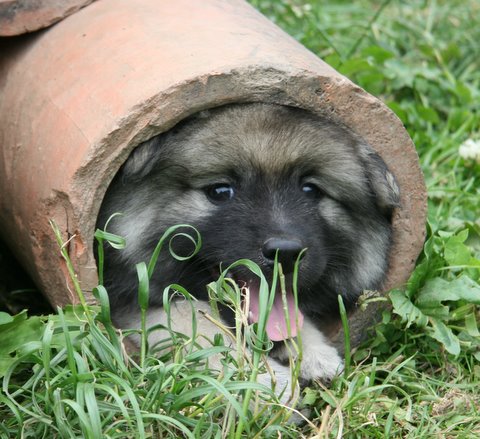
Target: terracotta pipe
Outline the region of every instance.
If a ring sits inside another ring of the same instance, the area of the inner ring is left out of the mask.
[[[0,0],[0,36],[10,36],[19,35],[47,27],[57,22],[74,13],[95,0]]]
[[[1,233],[54,305],[63,305],[75,299],[68,291],[64,266],[48,220],[55,219],[69,243],[68,249],[83,288],[88,295],[97,282],[96,265],[92,250],[95,221],[106,189],[120,166],[139,143],[170,128],[190,114],[227,103],[257,101],[298,106],[345,124],[365,139],[383,158],[398,180],[402,192],[401,208],[396,211],[393,220],[395,244],[391,253],[391,266],[385,288],[403,285],[408,278],[423,244],[426,209],[426,192],[417,154],[410,138],[398,118],[381,102],[341,75],[273,24],[243,0],[183,0],[169,1],[147,0],[98,0],[48,29],[26,37],[11,39],[0,48],[0,219]]]

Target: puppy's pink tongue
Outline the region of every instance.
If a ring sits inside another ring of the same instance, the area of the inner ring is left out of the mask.
[[[303,325],[304,316],[299,309],[298,312],[298,323],[295,313],[295,302],[293,294],[287,290],[286,295],[286,299],[288,311],[288,315],[290,326],[290,335],[287,327],[287,323],[283,307],[282,294],[280,293],[275,294],[273,305],[268,318],[266,326],[266,332],[271,341],[279,341],[284,340],[290,337],[295,337]],[[258,322],[259,310],[259,288],[251,286],[249,289],[250,293],[250,309],[249,320],[254,323]]]

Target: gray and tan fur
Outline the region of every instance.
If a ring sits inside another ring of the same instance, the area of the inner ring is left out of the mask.
[[[139,146],[126,162],[108,190],[101,209],[98,224],[101,228],[112,213],[123,212],[110,223],[109,230],[126,238],[127,247],[121,251],[106,247],[106,272],[105,283],[110,295],[114,321],[121,327],[138,327],[135,263],[149,260],[157,241],[168,227],[177,224],[190,224],[200,231],[204,243],[198,255],[186,262],[175,261],[166,251],[161,257],[151,281],[150,322],[157,323],[166,321],[162,306],[162,289],[172,283],[179,283],[200,300],[199,307],[207,309],[206,284],[214,280],[220,269],[241,258],[251,259],[259,264],[268,280],[272,271],[272,255],[266,250],[267,242],[279,247],[279,258],[290,275],[299,249],[307,248],[299,267],[299,305],[304,315],[302,378],[329,380],[341,367],[341,359],[320,330],[323,323],[338,316],[337,294],[341,294],[347,306],[352,306],[362,290],[380,288],[387,269],[388,254],[391,244],[391,214],[399,199],[399,191],[394,178],[380,157],[361,139],[346,129],[300,109],[268,104],[237,104],[203,112]],[[280,383],[287,384],[289,375],[282,343],[277,343],[269,359]],[[186,313],[180,302],[172,306],[174,328],[185,333],[191,332],[190,319],[181,317]],[[203,333],[211,339],[217,328],[206,320],[199,323]],[[240,269],[232,274],[236,280],[250,282],[252,275]],[[190,253],[191,243],[179,240],[175,251]],[[230,317],[226,311],[224,318],[228,322]],[[282,253],[283,244],[289,250]]]

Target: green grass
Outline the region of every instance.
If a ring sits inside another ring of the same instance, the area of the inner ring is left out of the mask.
[[[195,329],[191,337],[176,333],[169,327],[145,328],[145,312],[148,306],[149,280],[163,247],[178,235],[178,226],[170,228],[160,241],[148,264],[137,264],[139,305],[142,312],[142,330],[128,331],[119,336],[110,319],[108,294],[102,285],[93,290],[100,306],[88,306],[74,273],[58,229],[54,226],[56,236],[80,302],[79,306],[58,311],[58,315],[26,318],[25,312],[14,317],[0,313],[0,332],[17,340],[0,347],[0,376],[4,378],[0,399],[0,414],[5,415],[0,430],[1,437],[83,437],[88,438],[111,437],[187,437],[191,438],[232,437],[270,437],[280,433],[286,437],[296,437],[295,424],[287,422],[293,411],[281,404],[272,389],[256,382],[259,373],[268,373],[264,354],[271,346],[266,335],[266,323],[276,289],[277,281],[285,283],[281,271],[275,271],[272,286],[267,284],[259,267],[250,261],[242,260],[227,268],[218,281],[209,285],[212,299],[212,318],[219,322],[219,334],[209,346],[201,345]],[[235,265],[244,265],[261,279],[259,320],[255,325],[250,325],[241,305],[242,292],[239,287],[224,275]],[[216,309],[219,302],[234,309],[237,337],[227,328],[223,329]],[[141,351],[133,354],[126,351],[122,338],[133,332],[140,333]],[[191,318],[195,323],[194,300],[181,286],[173,285],[171,289],[191,304]],[[148,346],[147,337],[150,332],[167,329],[167,335],[155,346]],[[121,246],[122,239],[98,230],[95,237]],[[221,355],[224,368],[220,371],[209,368],[209,359],[214,355]],[[200,247],[200,237],[193,228],[192,235],[197,251]],[[164,306],[167,311],[173,298],[165,291]],[[237,345],[235,351],[224,341],[227,337]]]
[[[251,376],[264,367],[261,355],[244,356],[249,340],[242,340],[239,358],[226,347],[227,332],[217,338],[210,348],[200,348],[195,342],[172,333],[171,353],[154,357],[145,348],[138,357],[126,354],[109,320],[107,295],[100,287],[97,292],[103,307],[68,309],[54,316],[26,318],[25,314],[12,317],[0,313],[0,332],[5,343],[0,344],[0,371],[5,374],[0,399],[0,437],[319,437],[375,438],[404,437],[472,438],[480,436],[480,334],[478,329],[480,294],[480,158],[463,158],[458,151],[461,144],[469,139],[480,142],[480,5],[476,0],[348,1],[251,0],[256,7],[342,73],[388,104],[405,124],[417,147],[429,192],[428,240],[407,288],[389,293],[392,311],[384,311],[382,320],[362,346],[348,354],[351,359],[350,367],[327,388],[318,383],[305,391],[303,404],[311,409],[311,423],[301,426],[287,423],[288,410],[278,406],[271,391],[255,383]],[[208,369],[208,358],[215,352],[225,355],[225,364],[236,364],[239,368],[227,368],[220,374]],[[222,300],[238,301],[238,292],[231,284],[223,284],[228,294]],[[253,352],[266,348],[262,343]]]

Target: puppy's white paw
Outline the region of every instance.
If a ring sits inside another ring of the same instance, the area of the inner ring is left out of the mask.
[[[329,344],[326,338],[310,320],[306,320],[302,333],[303,357],[300,374],[302,379],[307,381],[314,380],[319,380],[325,383],[329,383],[333,378],[343,370],[343,360],[339,355],[337,349]]]
[[[321,331],[317,329],[313,322],[306,318],[303,326],[301,335],[302,349],[302,359],[300,367],[300,380],[307,382],[313,380],[319,380],[328,383],[338,374],[343,370],[343,361],[334,347],[329,344],[326,338]],[[289,359],[289,355],[294,349],[286,346],[275,351],[275,355],[278,360],[286,363]]]
[[[301,378],[308,381],[317,379],[325,383],[329,383],[335,376],[342,372],[344,366],[343,361],[335,348],[325,343],[320,343],[315,346],[311,346],[307,349],[304,350],[300,373]]]

